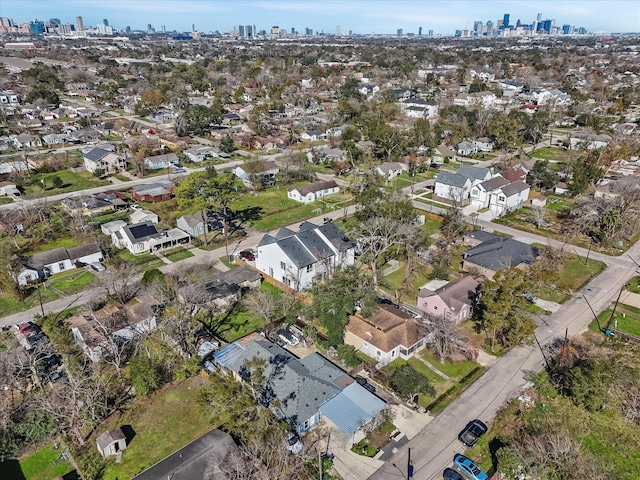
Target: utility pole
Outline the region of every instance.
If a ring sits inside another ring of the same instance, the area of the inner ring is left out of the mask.
[[[609,325],[610,325],[614,317],[621,295],[625,288],[629,284],[625,283],[621,288],[618,296],[615,303],[610,317],[607,325],[607,329],[609,329]]]

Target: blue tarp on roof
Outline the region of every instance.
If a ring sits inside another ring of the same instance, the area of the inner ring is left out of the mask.
[[[374,416],[385,408],[386,403],[368,391],[358,384],[354,382],[339,393],[320,406],[319,410],[322,415],[326,417],[339,427],[342,431],[349,435],[371,420]]]

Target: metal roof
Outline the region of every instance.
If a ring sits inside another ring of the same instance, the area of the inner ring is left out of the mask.
[[[329,419],[348,435],[353,433],[368,422],[378,413],[384,409],[386,403],[362,387],[358,383],[354,382],[339,393],[320,406],[319,411]]]

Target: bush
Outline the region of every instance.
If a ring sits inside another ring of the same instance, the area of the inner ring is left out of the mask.
[[[352,345],[342,344],[337,346],[337,351],[338,355],[345,363],[347,367],[355,367],[361,363],[361,361],[357,355],[355,348]]]
[[[391,382],[395,391],[396,391],[401,398],[408,399],[417,394],[423,394],[432,396],[436,395],[436,391],[427,378],[417,371],[410,365],[407,364],[394,371],[391,377]]]

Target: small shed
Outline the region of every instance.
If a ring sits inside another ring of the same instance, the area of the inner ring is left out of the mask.
[[[537,195],[532,198],[531,199],[531,205],[535,207],[545,207],[546,205],[547,199],[545,196],[541,195]]]
[[[96,440],[98,450],[102,457],[105,458],[114,455],[127,448],[126,437],[121,428],[116,428],[105,432],[98,436]]]

